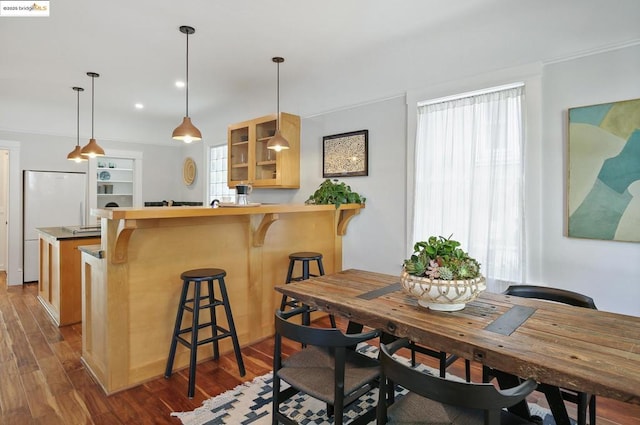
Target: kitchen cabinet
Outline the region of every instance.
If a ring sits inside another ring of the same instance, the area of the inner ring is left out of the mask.
[[[38,228],[39,238],[40,261],[38,289],[38,299],[57,326],[64,326],[80,322],[82,318],[81,273],[81,254],[77,247],[90,244],[99,244],[101,240],[100,230],[75,233],[63,227]]]
[[[228,186],[232,188],[239,184],[250,184],[254,187],[271,188],[299,188],[300,184],[300,116],[286,113],[280,113],[280,129],[281,133],[289,143],[291,148],[278,152],[266,148],[268,141],[275,133],[277,126],[276,114],[265,116],[234,124],[228,126]]]

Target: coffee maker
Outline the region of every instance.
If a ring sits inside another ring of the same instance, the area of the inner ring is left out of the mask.
[[[248,184],[239,184],[237,185],[236,186],[236,204],[239,205],[248,205],[249,203],[248,195],[250,194],[252,190],[252,186]]]

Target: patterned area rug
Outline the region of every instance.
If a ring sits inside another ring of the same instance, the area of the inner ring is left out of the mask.
[[[184,425],[255,425],[271,424],[272,383],[273,379],[272,372],[239,386],[220,395],[205,401],[201,407],[189,412],[174,412],[170,415],[180,419]],[[333,424],[333,418],[328,419],[326,415],[326,404],[302,394],[298,394],[282,405],[281,411],[300,424],[318,425]],[[376,388],[361,398],[359,402],[355,402],[346,409],[345,417],[350,419],[359,416],[362,411],[377,403],[378,392]],[[543,418],[544,425],[556,425],[549,410],[535,404],[529,403],[530,409],[532,414]],[[377,357],[377,348],[369,345],[363,345],[358,351],[373,357]],[[438,374],[436,370],[420,364],[417,369],[434,374]],[[398,397],[402,396],[405,390],[396,393]],[[461,379],[454,376],[447,376],[451,379]]]

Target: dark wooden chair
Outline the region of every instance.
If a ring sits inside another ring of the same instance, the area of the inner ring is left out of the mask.
[[[275,311],[275,332],[272,424],[283,423],[289,425],[298,424],[294,420],[279,412],[280,404],[298,393],[302,392],[327,404],[327,414],[334,417],[334,424],[342,425],[344,408],[361,397],[379,384],[379,364],[377,360],[357,352],[352,348],[357,344],[380,336],[376,330],[363,333],[347,335],[335,328],[319,328],[298,324],[286,319],[301,312],[295,309],[285,312]],[[282,354],[282,338],[302,343],[305,348],[283,360]],[[349,423],[354,424],[366,424],[375,419],[375,408],[373,407]],[[281,380],[287,383],[291,386],[282,390]]]
[[[589,425],[596,425],[596,396],[591,394],[569,390],[546,384],[539,384],[538,390],[544,393],[557,424],[569,424],[570,420],[564,402],[568,401],[577,405],[577,425],[587,425],[587,409],[589,414]],[[555,288],[532,285],[510,285],[503,293],[507,295],[551,301],[584,308],[597,309],[593,299],[586,295],[571,291]],[[494,377],[498,379],[501,385],[512,385],[518,378],[506,373],[483,367],[483,382],[487,382]]]
[[[446,371],[449,366],[459,359],[458,356],[441,351],[434,350],[411,342],[410,346],[411,354],[411,362],[414,367],[416,364],[416,353],[420,353],[439,359],[439,375],[442,379],[446,377]],[[464,358],[465,366],[465,376],[466,382],[471,382],[471,372],[470,361]]]
[[[411,341],[410,343],[411,361],[411,365],[414,366],[417,364],[416,353],[420,353],[438,359],[439,363],[439,376],[445,379],[447,368],[460,358],[458,356],[441,351],[435,350],[425,346],[419,345]],[[347,334],[356,333],[361,332],[363,328],[362,324],[350,321],[347,330]],[[465,378],[467,382],[471,382],[471,368],[470,361],[464,358],[465,366]],[[381,334],[381,341],[384,342],[389,343],[397,339],[397,337],[386,333]]]
[[[452,381],[417,370],[393,358],[393,354],[401,348],[410,348],[410,342],[405,338],[397,340],[390,344],[381,344],[380,355],[381,372],[379,397],[377,409],[377,424],[450,424],[479,425],[532,424],[532,422],[512,414],[503,409],[524,400],[537,386],[535,380],[526,380],[516,387],[506,390],[498,390],[491,384],[472,383]],[[396,401],[392,390],[396,384],[410,391]]]

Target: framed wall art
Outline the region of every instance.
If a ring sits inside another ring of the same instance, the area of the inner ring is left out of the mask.
[[[361,130],[352,132],[333,135],[323,137],[323,177],[335,177],[364,176],[368,176],[368,130]]]
[[[630,100],[573,108],[569,108],[568,167],[567,203],[568,209],[568,237],[610,240],[640,242],[640,99]]]

